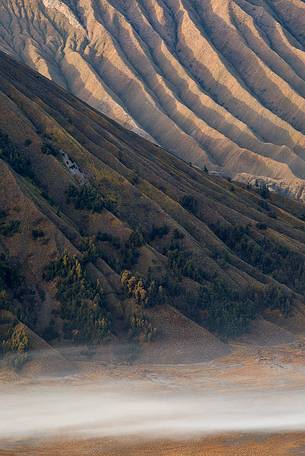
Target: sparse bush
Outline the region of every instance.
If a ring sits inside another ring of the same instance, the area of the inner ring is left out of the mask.
[[[21,353],[21,354],[25,353],[29,350],[30,344],[29,338],[27,333],[23,325],[19,324],[14,328],[14,330],[9,341],[9,349],[17,353]]]
[[[41,147],[41,151],[42,153],[47,155],[51,155],[57,158],[60,156],[60,153],[57,147],[55,147],[52,143],[48,142],[43,142],[42,146]]]
[[[130,298],[134,298],[135,302],[142,307],[152,307],[155,305],[164,303],[164,291],[161,283],[155,280],[146,281],[142,278],[136,275],[133,275],[129,270],[124,270],[121,274],[121,284],[126,296]]]
[[[45,235],[44,231],[40,229],[33,229],[32,232],[32,236],[33,240],[35,240],[43,238]]]
[[[7,236],[5,237],[10,237],[14,235],[19,232],[20,232],[20,226],[21,222],[17,220],[13,220],[6,223],[2,222],[2,224],[0,221],[0,235]]]
[[[171,274],[178,276],[182,276],[187,277],[195,281],[201,282],[212,278],[210,273],[204,269],[199,262],[194,259],[193,253],[178,246],[174,249],[168,252],[168,269]]]
[[[261,200],[259,203],[260,207],[265,210],[268,211],[270,211],[270,207],[268,203],[264,200]]]
[[[191,195],[184,195],[180,201],[180,204],[187,210],[192,213],[192,214],[197,215],[199,207],[199,205],[197,199]]]
[[[145,237],[141,228],[137,228],[136,230],[132,232],[126,244],[126,247],[131,249],[138,248],[145,244]]]
[[[259,187],[259,193],[262,198],[266,199],[270,197],[270,192],[266,184],[264,184]]]
[[[264,290],[262,295],[263,307],[265,308],[278,309],[287,317],[289,316],[293,303],[293,298],[292,294],[287,293],[281,288],[277,287],[274,285],[268,285]]]
[[[268,227],[266,223],[265,223],[259,222],[261,223],[257,223],[256,226],[259,230],[266,230]]]
[[[66,193],[67,195],[67,202],[73,204],[76,209],[83,209],[98,213],[99,213],[105,208],[111,210],[113,207],[113,201],[106,198],[102,195],[96,185],[87,183],[79,187],[73,185],[69,186],[69,187]]]
[[[130,178],[130,182],[134,185],[138,185],[140,182],[140,178],[137,172],[134,172]]]
[[[6,361],[8,366],[13,369],[17,371],[21,369],[27,361],[29,357],[30,342],[29,337],[26,330],[24,326],[17,322],[14,327],[10,329],[6,335],[2,335],[2,355],[6,355]]]
[[[121,246],[121,241],[119,237],[106,233],[98,232],[98,233],[96,236],[96,241],[105,242],[109,242],[115,249],[119,249]]]
[[[17,173],[25,177],[29,177],[30,179],[35,180],[35,177],[31,165],[31,161],[23,156],[22,152],[14,145],[7,135],[0,132],[0,158],[4,159]]]
[[[168,234],[169,234],[170,230],[169,226],[165,224],[159,227],[153,226],[148,236],[149,240],[149,241],[153,241],[157,238],[161,239]]]

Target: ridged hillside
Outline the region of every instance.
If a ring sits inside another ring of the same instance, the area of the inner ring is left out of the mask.
[[[211,170],[222,171],[237,180],[254,182],[257,177],[264,179],[270,188],[305,201],[304,183],[305,173],[305,67],[304,40],[305,6],[302,0],[128,0],[2,0],[0,7],[0,47],[22,62],[26,63],[91,105],[127,127],[173,152],[179,157],[202,168],[206,165]]]
[[[305,255],[305,211],[303,205],[270,193],[265,186],[252,189],[209,174],[196,168],[117,124],[43,77],[0,53],[0,294],[2,350],[20,351],[21,360],[31,345],[32,335],[28,328],[50,343],[105,344],[109,342],[133,341],[140,350],[138,356],[160,362],[210,359],[226,352],[228,348],[220,339],[235,338],[252,329],[253,322],[264,330],[272,327],[273,335],[294,339],[281,326],[294,332],[304,329]],[[262,315],[278,327],[257,318]]]

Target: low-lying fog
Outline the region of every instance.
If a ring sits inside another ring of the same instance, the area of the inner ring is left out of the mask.
[[[156,437],[186,438],[190,436],[229,431],[244,431],[249,432],[287,430],[305,430],[305,390],[292,391],[288,390],[262,392],[258,391],[226,392],[213,391],[193,392],[191,383],[183,390],[176,391],[174,387],[157,390],[147,386],[146,382],[119,381],[94,383],[86,382],[71,382],[67,379],[62,379],[40,382],[24,385],[0,385],[0,439],[8,439],[55,436],[90,437],[116,437],[132,435]]]

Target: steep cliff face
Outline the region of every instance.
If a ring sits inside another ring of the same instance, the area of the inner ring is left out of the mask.
[[[0,7],[0,47],[81,98],[95,108],[115,119],[128,128],[172,151],[180,157],[201,167],[205,165],[214,170],[222,170],[233,178],[244,180],[246,172],[251,181],[257,176],[275,180],[277,188],[289,188],[289,194],[296,197],[303,192],[305,173],[305,79],[304,38],[305,6],[301,0],[284,1],[248,0],[128,0],[2,0]]]

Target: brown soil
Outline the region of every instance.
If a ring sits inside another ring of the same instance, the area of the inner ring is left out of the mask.
[[[0,456],[105,456],[223,456],[303,456],[305,451],[305,433],[292,433],[286,434],[244,435],[240,434],[209,437],[199,440],[183,442],[175,441],[171,441],[141,442],[135,443],[129,440],[124,441],[102,440],[76,441],[47,443],[41,442],[37,444],[21,446],[0,450]]]

